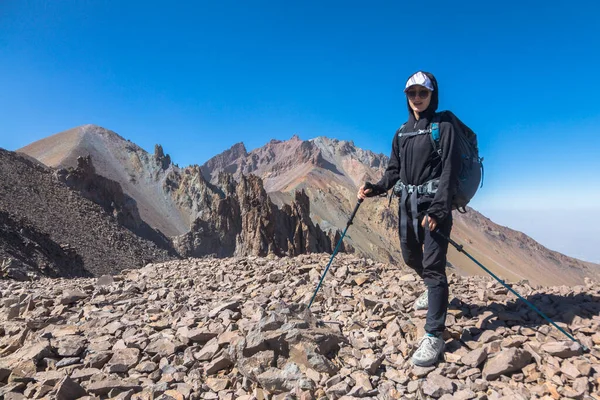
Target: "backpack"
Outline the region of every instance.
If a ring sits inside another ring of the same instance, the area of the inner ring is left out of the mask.
[[[428,129],[409,133],[402,133],[405,124],[399,129],[397,137],[406,136],[412,136],[422,134],[430,134],[431,141],[435,152],[441,157],[442,155],[442,150],[440,146],[440,135],[439,124],[442,122],[450,122],[455,129],[457,142],[456,149],[461,155],[461,166],[458,175],[458,181],[456,191],[453,197],[452,204],[452,208],[457,210],[462,213],[466,212],[466,207],[475,194],[479,187],[483,187],[483,158],[479,157],[477,141],[477,136],[472,130],[450,111],[443,111],[435,115]],[[428,182],[415,188],[419,193],[428,194],[434,194],[437,187],[437,179]],[[399,180],[394,189],[396,193],[400,192],[405,185]]]

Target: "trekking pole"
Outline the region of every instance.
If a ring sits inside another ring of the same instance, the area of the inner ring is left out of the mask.
[[[337,253],[342,241],[345,236],[347,231],[353,220],[363,200],[359,198],[355,207],[347,223],[346,227],[341,236],[332,254],[328,264],[321,277],[317,287],[312,297],[308,306],[309,310],[318,292],[334,258]]]
[[[588,352],[591,350],[586,346],[584,345],[563,329],[559,326],[551,319],[547,316],[533,304],[523,297],[499,278],[492,272],[483,265],[462,248],[464,246],[457,243],[449,237],[437,229],[434,231],[441,236],[454,246],[458,251],[463,253],[495,279],[529,306],[533,310],[556,328],[565,335],[571,340],[581,346],[584,352]]]

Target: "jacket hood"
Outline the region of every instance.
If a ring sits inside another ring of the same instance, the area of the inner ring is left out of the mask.
[[[431,81],[433,85],[434,89],[431,95],[431,100],[429,105],[427,109],[422,113],[421,112],[421,117],[427,118],[430,121],[437,110],[439,101],[439,90],[437,81],[434,75],[431,73],[423,71],[420,71],[428,77]],[[409,120],[414,119],[414,115],[407,98],[406,102],[409,115]],[[413,74],[406,80],[408,81],[414,74]]]

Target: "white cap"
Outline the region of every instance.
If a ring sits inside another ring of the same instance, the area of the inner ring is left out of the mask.
[[[419,71],[411,76],[406,83],[405,90],[404,89],[405,93],[407,89],[412,86],[417,85],[423,86],[431,91],[434,91],[434,87],[429,77],[425,74],[423,72]]]

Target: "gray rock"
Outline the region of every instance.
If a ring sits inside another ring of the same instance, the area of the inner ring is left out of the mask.
[[[208,343],[201,348],[199,351],[194,354],[195,359],[201,361],[208,361],[212,360],[219,350],[220,348],[217,341],[213,340]]]
[[[135,392],[141,391],[143,389],[138,384],[116,379],[107,379],[96,382],[90,383],[87,387],[87,391],[91,393],[96,395],[103,396],[108,395],[108,393],[115,389],[119,391],[125,391],[132,390]]]
[[[156,370],[157,370],[158,366],[157,364],[151,361],[146,361],[138,364],[135,368],[138,371],[144,373],[150,373]]]
[[[477,393],[470,389],[463,389],[465,390],[460,390],[455,392],[453,395],[452,399],[457,400],[469,400],[477,398]]]
[[[85,380],[83,381],[90,379],[92,376],[100,374],[101,372],[99,369],[95,368],[84,368],[80,369],[75,369],[71,375],[69,376],[73,379],[78,380]]]
[[[64,290],[59,304],[68,305],[75,303],[80,300],[82,300],[88,297],[88,294],[78,289],[72,289],[68,290]]]
[[[77,357],[81,355],[87,344],[86,338],[81,336],[75,335],[68,335],[51,340],[52,346],[56,349],[56,353],[62,357]]]
[[[488,355],[487,348],[485,347],[481,347],[470,352],[463,356],[460,361],[464,364],[471,367],[477,367],[487,359]]]
[[[530,363],[532,359],[531,353],[515,348],[511,348],[500,353],[495,357],[487,360],[483,370],[483,377],[488,381],[496,379],[502,375],[506,375],[518,371]]]
[[[436,398],[438,398],[445,394],[450,394],[454,392],[454,386],[451,380],[445,377],[438,374],[433,373],[428,375],[425,381],[422,386],[423,392],[427,395]]]
[[[56,400],[68,400],[77,399],[88,394],[86,390],[80,385],[70,378],[71,377],[65,376],[61,381],[57,383],[56,388]]]
[[[239,300],[232,300],[234,301],[225,302],[220,304],[211,310],[208,314],[209,318],[214,318],[218,316],[222,311],[226,310],[239,311],[241,304]]]
[[[97,279],[96,284],[96,285],[100,287],[103,286],[108,286],[114,283],[114,279],[113,276],[109,275],[103,275]]]
[[[327,395],[331,398],[338,398],[343,396],[349,393],[351,389],[350,385],[347,382],[343,381],[334,385],[326,390]]]
[[[366,356],[361,359],[360,363],[362,368],[370,374],[372,375],[376,374],[377,371],[385,359],[385,355],[381,355],[377,357]]]
[[[279,393],[293,390],[295,383],[303,378],[298,367],[292,364],[285,369],[270,368],[264,372],[257,376],[257,382],[268,391],[272,393]]]
[[[94,353],[88,354],[84,360],[84,364],[91,368],[102,368],[112,357],[113,352],[101,352],[99,353]]]
[[[417,378],[422,378],[428,375],[431,371],[435,370],[436,366],[424,367],[414,366],[411,371],[411,374]]]
[[[211,332],[204,328],[200,328],[188,330],[186,327],[187,332],[184,333],[185,337],[193,342],[203,344],[218,336],[217,332]]]
[[[284,277],[285,275],[283,271],[273,271],[268,275],[267,280],[270,282],[280,282],[284,280]]]
[[[62,359],[56,363],[56,367],[59,368],[60,368],[76,364],[81,362],[81,358],[77,357],[68,357]]]

